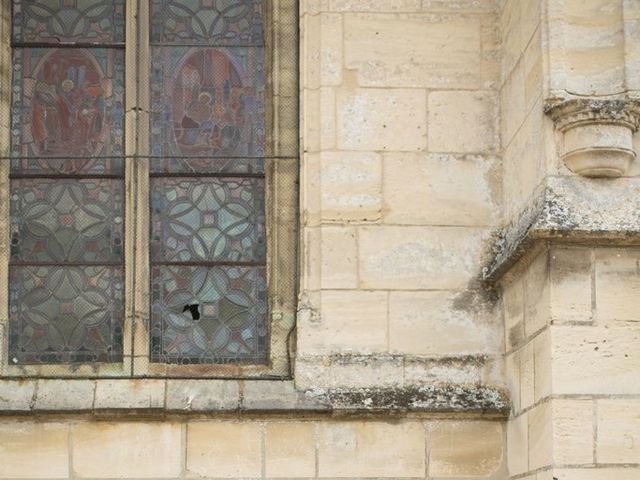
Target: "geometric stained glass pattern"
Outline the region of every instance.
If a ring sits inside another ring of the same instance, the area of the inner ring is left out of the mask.
[[[124,41],[124,0],[13,0],[13,42],[59,43],[64,42],[93,43],[111,43]]]
[[[234,174],[249,174],[264,175],[264,158],[210,158],[206,159],[200,158],[155,158],[150,160],[150,173],[155,174],[180,173],[185,174],[193,173]]]
[[[229,47],[157,47],[151,47],[151,152],[152,156],[181,157],[264,157],[265,131],[265,81],[263,48]]]
[[[121,362],[123,349],[123,275],[121,269],[107,266],[68,267],[52,266],[10,266],[10,313],[9,364],[43,364],[99,362]]]
[[[122,262],[123,216],[123,184],[122,180],[106,179],[14,179],[11,183],[11,263],[29,262],[50,263],[105,263]]]
[[[266,273],[264,267],[225,267],[153,266],[152,271],[151,354],[151,362],[190,364],[250,363],[257,364],[266,363],[268,342]],[[183,312],[184,306],[198,304],[199,319],[195,319],[189,311]]]
[[[264,40],[263,29],[263,0],[151,0],[151,43],[158,43],[209,45],[263,45]]]
[[[264,262],[266,257],[264,190],[264,180],[255,178],[181,178],[152,178],[151,189],[151,216],[152,232],[151,259],[155,262]]]
[[[124,121],[123,97],[124,93],[124,50],[97,48],[15,48],[13,59],[13,85],[11,139],[11,153],[13,157],[72,157],[119,156],[123,155]]]
[[[123,158],[93,159],[31,159],[23,158],[21,159],[11,159],[11,174],[16,175],[47,175],[51,176],[60,175],[116,175],[123,176]]]

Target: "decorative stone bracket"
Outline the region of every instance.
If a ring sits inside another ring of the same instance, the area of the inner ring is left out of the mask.
[[[633,146],[632,136],[640,124],[640,100],[625,99],[609,99],[582,98],[578,99],[547,99],[544,112],[555,122],[556,127],[564,136],[562,156],[566,166],[576,174],[589,177],[617,177],[625,175],[636,156]]]

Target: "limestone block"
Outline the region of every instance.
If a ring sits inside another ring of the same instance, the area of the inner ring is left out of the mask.
[[[460,477],[487,477],[500,470],[503,460],[503,431],[502,424],[495,422],[464,421],[456,422],[441,421],[433,424],[430,430],[430,443],[429,472],[430,476],[439,478]]]
[[[368,152],[322,152],[320,158],[321,207],[322,211],[321,216],[323,220],[338,221],[372,222],[380,219],[381,215],[382,159],[379,154]]]
[[[339,357],[332,360],[330,368],[331,381],[330,386],[333,388],[383,388],[400,387],[403,385],[404,369],[404,358],[397,356],[385,356],[378,355],[374,356]]]
[[[300,54],[301,80],[302,86],[307,89],[316,89],[320,86],[321,74],[321,64],[320,60],[321,52],[321,24],[319,15],[306,15],[301,18],[301,30],[302,34],[301,41],[301,56]]]
[[[595,295],[597,320],[612,324],[622,324],[626,321],[640,321],[640,271],[637,266],[640,261],[640,249],[597,249],[596,254],[596,290]]]
[[[383,1],[377,0],[330,0],[330,9],[334,11],[351,12],[366,12],[370,11],[377,12],[408,12],[420,10],[420,0],[387,0]]]
[[[514,418],[512,417],[507,423],[507,450],[508,468],[510,475],[516,475],[524,473],[529,470],[528,464],[529,436],[528,413],[524,413]]]
[[[554,469],[552,473],[554,478],[558,480],[609,480],[613,479],[618,480],[637,480],[640,475],[640,468],[584,468],[562,469]]]
[[[549,330],[545,330],[538,335],[533,339],[534,361],[534,402],[538,402],[548,397],[552,394],[552,369],[551,336]]]
[[[525,333],[527,337],[531,335],[547,325],[549,318],[549,304],[550,298],[549,275],[549,258],[548,253],[546,250],[538,254],[527,269],[524,282],[525,294]]]
[[[497,13],[490,14],[485,14],[481,16],[481,32],[482,54],[481,60],[482,88],[498,90],[501,84],[501,62],[502,58],[501,43],[501,36],[498,28],[499,20]],[[481,8],[483,6],[491,8],[491,2],[475,2]],[[448,0],[446,0],[447,3],[455,3]]]
[[[555,464],[567,465],[590,464],[594,462],[593,454],[594,438],[594,408],[595,404],[593,400],[561,399],[553,399],[551,403],[553,422],[553,452]]]
[[[298,347],[301,354],[305,355],[317,353],[364,353],[381,352],[387,350],[387,292],[345,291],[322,291],[320,316],[305,324],[299,323]]]
[[[520,367],[521,385],[520,387],[521,407],[525,409],[533,405],[535,397],[535,388],[534,351],[533,342],[529,342],[520,349],[520,355],[521,363]]]
[[[18,422],[5,420],[0,423],[0,478],[29,478],[38,479],[67,478],[69,473],[68,425],[60,423],[44,423]]]
[[[524,53],[523,62],[524,60],[524,80],[525,106],[526,112],[530,112],[534,105],[542,97],[544,83],[543,80],[543,65],[542,42],[540,29],[536,29],[534,36],[529,43]],[[524,3],[532,4],[533,8],[537,7],[539,9],[541,4],[540,0],[526,0]]]
[[[357,288],[357,232],[355,228],[338,226],[326,226],[321,228],[321,288],[328,289]]]
[[[342,80],[343,58],[343,23],[342,15],[338,14],[323,13],[319,15],[320,27],[320,60],[319,64],[320,72],[320,81],[321,85],[326,86],[339,85]]]
[[[316,15],[321,12],[329,10],[329,0],[301,0],[300,5],[300,16],[309,15]]]
[[[640,357],[637,353],[640,349],[640,328],[636,327],[621,328],[611,327],[567,326],[551,326],[552,352],[552,389],[555,394],[640,394]]]
[[[262,435],[260,423],[256,422],[248,423],[241,423],[230,421],[204,421],[188,423],[187,430],[186,468],[189,476],[224,478],[261,477],[262,455],[261,451]]]
[[[487,374],[484,361],[465,358],[439,358],[409,357],[404,359],[404,382],[405,386],[432,386],[439,383],[444,384],[478,384],[481,380],[483,372]]]
[[[383,227],[360,227],[359,232],[359,246],[360,258],[359,267],[361,288],[400,289],[454,289],[465,288],[469,282],[477,273],[485,231],[478,228],[435,227],[408,227],[385,226]]]
[[[497,147],[499,141],[497,135],[497,111],[495,95],[491,92],[439,91],[429,93],[428,102],[428,148],[430,152],[459,152],[463,153],[484,152],[493,152]]]
[[[96,388],[94,406],[95,409],[110,409],[139,408],[143,409],[154,408],[163,408],[165,404],[165,381],[154,379],[139,379],[135,380],[125,379],[102,379],[96,383]]]
[[[519,62],[507,77],[500,93],[501,119],[501,135],[502,145],[506,147],[512,142],[514,136],[522,124],[527,114],[526,107],[524,62]]]
[[[554,248],[550,253],[550,279],[551,283],[550,294],[550,306],[551,320],[557,323],[581,321],[585,322],[592,320],[592,280],[591,276],[592,272],[591,251],[587,249],[565,248]]]
[[[532,39],[541,22],[542,8],[542,3],[538,0],[523,0],[519,2],[515,2],[520,5],[520,11],[521,47],[523,50],[536,41]]]
[[[502,78],[507,80],[520,58],[523,51],[523,28],[521,16],[521,8],[519,0],[506,0],[502,9],[500,17],[500,30],[502,33],[503,56],[502,67]]]
[[[34,394],[36,382],[35,380],[30,381],[20,380],[9,380],[5,379],[0,381],[0,410],[9,411],[19,411],[28,410]]]
[[[625,52],[625,69],[626,75],[625,82],[628,90],[640,90],[640,4],[634,0],[623,0],[624,18]]]
[[[426,146],[426,94],[423,90],[409,89],[344,89],[338,91],[336,96],[337,106],[337,142],[339,150],[390,151],[411,151],[424,150]]]
[[[517,350],[505,356],[505,366],[506,382],[507,388],[511,395],[512,409],[515,414],[519,413],[522,409],[521,404],[521,397],[520,393],[521,387],[521,350]]]
[[[35,399],[34,409],[39,410],[54,411],[75,410],[89,410],[93,407],[95,382],[90,380],[64,379],[38,379],[37,392]]]
[[[553,463],[552,453],[553,443],[553,437],[552,410],[549,402],[538,405],[528,412],[529,446],[529,469],[532,470],[549,466]]]
[[[597,447],[597,457],[599,462],[606,463],[637,463],[640,458],[640,400],[634,399],[604,399],[597,402],[597,424],[598,428]]]
[[[315,477],[315,424],[308,422],[289,422],[281,423],[271,422],[266,425],[266,438],[265,442],[266,458],[266,477],[271,478]]]
[[[523,342],[525,337],[524,326],[524,280],[522,275],[518,275],[504,281],[503,290],[503,302],[505,329],[505,334],[506,350],[509,351],[519,346]]]
[[[389,303],[389,340],[391,353],[398,353],[420,355],[459,355],[494,352],[499,350],[498,340],[500,336],[495,333],[499,327],[491,321],[491,314],[480,305],[474,308],[461,293],[442,291],[431,291],[427,292],[391,292]]]
[[[315,90],[305,89],[302,92],[302,100],[301,104],[302,112],[300,128],[302,145],[305,151],[310,152],[317,152],[322,150],[335,148],[336,142],[336,118],[335,111],[336,105],[334,89],[329,87],[323,87]]]
[[[356,70],[359,86],[376,87],[478,88],[480,84],[481,39],[479,22],[473,17],[438,15],[408,15],[350,14],[345,16],[345,68]]]
[[[131,422],[123,423],[87,422],[72,425],[73,468],[75,476],[95,478],[160,478],[177,477],[181,472],[181,426],[171,422],[155,423]]]
[[[500,186],[499,162],[493,157],[466,155],[390,153],[384,156],[383,181],[384,206],[383,217],[384,223],[423,225],[451,225],[484,226],[494,224],[499,216],[498,201]]]
[[[169,410],[190,411],[215,410],[233,410],[238,408],[239,400],[239,387],[237,381],[227,380],[222,380],[200,379],[193,380],[187,379],[168,379],[166,390],[166,408]]]
[[[423,425],[419,422],[410,422],[386,423],[377,421],[326,422],[320,425],[318,458],[319,477],[388,477],[397,478],[399,471],[405,477],[423,477],[425,472],[425,435]]]
[[[422,0],[422,10],[433,11],[469,12],[494,12],[496,9],[496,3],[492,0]]]

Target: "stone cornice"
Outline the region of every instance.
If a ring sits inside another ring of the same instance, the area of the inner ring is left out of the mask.
[[[563,99],[553,98],[546,101],[544,111],[555,123],[557,129],[563,132],[574,127],[592,124],[611,124],[624,126],[633,131],[639,130],[640,122],[640,100],[630,99],[613,99],[581,98]]]
[[[528,208],[497,234],[497,240],[493,246],[491,260],[484,268],[482,274],[483,280],[489,284],[496,283],[517,261],[541,242],[564,243],[572,243],[613,246],[618,245],[640,245],[640,177],[621,178],[614,181],[603,179],[588,179],[580,177],[563,176],[561,177],[547,177],[537,190]]]

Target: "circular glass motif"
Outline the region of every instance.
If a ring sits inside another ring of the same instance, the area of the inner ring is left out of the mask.
[[[241,140],[244,121],[244,90],[240,76],[236,68],[225,54],[215,49],[207,49],[193,52],[186,58],[177,72],[174,85],[173,100],[174,130],[176,142],[182,153],[186,155],[201,154],[232,154]]]
[[[55,51],[43,59],[34,72],[35,82],[34,92],[31,103],[33,147],[36,155],[51,156],[91,156],[97,154],[104,144],[103,136],[105,119],[105,90],[111,87],[108,80],[103,80],[103,74],[99,66],[91,56],[79,49],[63,49]]]

